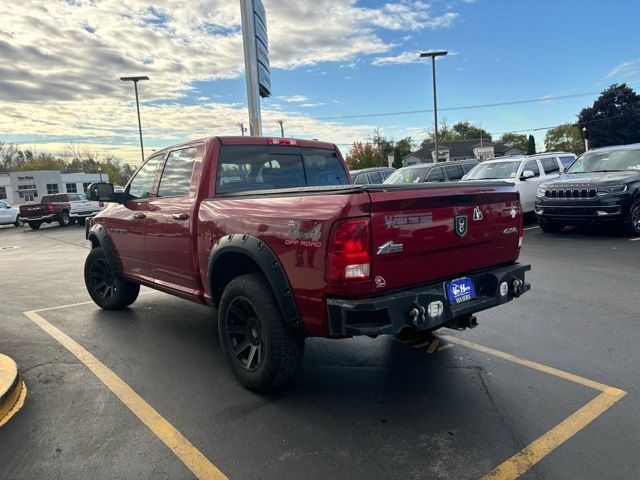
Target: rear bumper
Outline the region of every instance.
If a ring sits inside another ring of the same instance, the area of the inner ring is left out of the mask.
[[[98,214],[101,211],[99,210],[95,211],[89,212],[72,212],[68,215],[72,218],[89,218],[93,217]]]
[[[423,330],[446,326],[462,325],[472,314],[509,302],[529,290],[530,286],[525,280],[525,272],[531,269],[530,265],[517,264],[491,269],[468,275],[474,282],[477,298],[457,305],[450,305],[444,289],[444,282],[416,287],[382,296],[363,300],[327,299],[330,336],[346,336],[394,334],[407,327],[412,327]],[[441,302],[442,310],[438,316],[429,316],[428,306],[434,302]],[[508,286],[508,292],[504,297],[500,293],[500,286],[504,281]],[[514,286],[519,286],[518,290],[514,292]]]
[[[20,217],[20,219],[23,223],[36,222],[50,222],[54,221],[57,217],[57,215],[55,214],[48,214],[50,215],[46,215],[38,217]]]

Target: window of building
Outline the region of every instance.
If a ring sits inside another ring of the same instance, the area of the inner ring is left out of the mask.
[[[47,184],[46,186],[47,190],[47,194],[55,194],[59,193],[59,188],[58,184]]]
[[[171,152],[168,157],[166,163],[160,182],[158,193],[158,197],[167,197],[188,196],[197,151],[195,147]]]
[[[65,185],[67,193],[77,193],[77,184],[75,183],[66,183]]]
[[[540,171],[537,163],[535,160],[531,160],[527,162],[526,162],[522,171],[528,171],[528,170],[533,172],[535,177],[539,176],[540,175]]]
[[[23,199],[28,202],[33,201],[38,195],[37,189],[35,184],[29,184],[25,185],[18,185],[18,190],[19,198]]]
[[[0,200],[3,200],[8,198],[6,192],[6,187],[0,187]]]

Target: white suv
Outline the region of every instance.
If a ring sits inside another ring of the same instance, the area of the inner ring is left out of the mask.
[[[559,155],[567,156],[572,154],[545,153],[537,155],[506,157],[482,162],[472,169],[469,173],[464,176],[463,180],[507,180],[515,183],[520,193],[521,205],[524,213],[534,212],[536,193],[539,184],[557,177],[565,169]]]
[[[12,224],[18,227],[22,226],[22,222],[19,218],[19,209],[10,205],[4,201],[0,201],[0,225],[8,225]]]

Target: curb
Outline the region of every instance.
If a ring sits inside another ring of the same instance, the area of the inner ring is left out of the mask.
[[[26,388],[18,371],[17,366],[14,360],[4,355],[0,354],[0,426],[4,425],[23,405],[26,394]]]

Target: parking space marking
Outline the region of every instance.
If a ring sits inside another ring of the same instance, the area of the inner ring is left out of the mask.
[[[640,241],[640,237],[638,237],[630,239],[630,241]]]
[[[440,340],[436,339],[434,340],[433,340],[427,349],[427,353],[432,354],[435,352],[440,342]]]
[[[537,225],[535,226],[527,227],[522,230],[526,230],[524,231],[529,230],[540,228],[539,227],[538,225]]]
[[[108,388],[115,394],[117,398],[149,428],[185,465],[199,480],[205,479],[222,480],[228,478],[196,448],[196,447],[116,374],[83,347],[37,313],[41,311],[47,311],[62,307],[52,307],[52,308],[23,312],[26,316],[63,346],[77,358]],[[68,306],[84,305],[92,302],[82,302]]]
[[[449,342],[456,344],[558,377],[596,390],[602,393],[554,427],[498,466],[483,479],[488,480],[499,480],[516,479],[527,471],[550,453],[592,422],[628,393],[623,390],[590,380],[583,377],[487,347],[454,337],[445,335]]]

